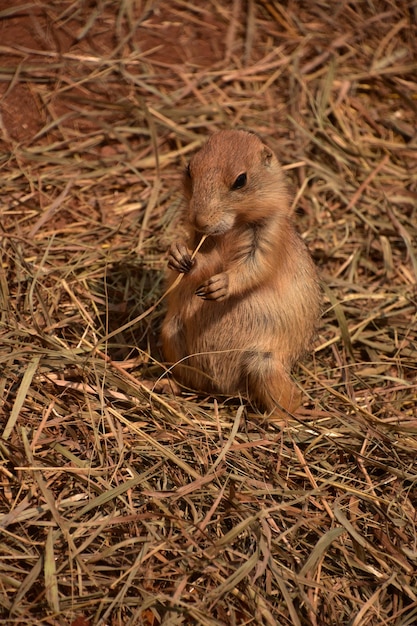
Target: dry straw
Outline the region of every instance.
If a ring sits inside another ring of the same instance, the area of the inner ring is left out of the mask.
[[[410,626],[417,623],[416,457],[417,409],[417,167],[417,9],[413,0],[296,1],[103,1],[96,3],[39,0],[0,7],[1,186],[0,343],[0,467],[1,471],[0,624],[33,626],[220,625],[248,624],[333,626],[337,624]],[[305,404],[295,418],[278,425],[256,414],[244,399],[208,398],[187,394],[177,397],[148,388],[160,377],[166,378],[157,341],[164,308],[166,250],[179,226],[170,228],[181,203],[181,171],[189,157],[213,130],[245,126],[257,130],[276,151],[293,184],[298,224],[320,269],[324,286],[323,317],[314,348],[293,374],[305,392]]]

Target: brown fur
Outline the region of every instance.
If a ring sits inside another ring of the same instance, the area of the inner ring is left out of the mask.
[[[183,241],[172,245],[169,254],[169,286],[173,283],[179,272],[184,274],[182,281],[168,296],[168,309],[162,329],[162,339],[165,358],[175,364],[174,375],[180,383],[190,388],[211,393],[244,394],[260,408],[277,415],[297,409],[302,397],[289,376],[290,368],[309,346],[319,316],[320,300],[316,271],[308,251],[294,228],[290,206],[290,199],[282,170],[273,152],[253,133],[242,131],[221,131],[214,134],[191,160],[184,182],[187,204],[185,220],[190,236],[188,247]],[[199,242],[202,234],[209,235],[195,258],[191,261],[191,252]]]

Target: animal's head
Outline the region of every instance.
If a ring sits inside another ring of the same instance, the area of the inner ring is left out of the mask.
[[[255,222],[264,219],[277,212],[288,213],[289,197],[282,170],[273,151],[254,132],[239,130],[226,130],[215,133],[191,159],[184,176],[184,189],[188,204],[188,218],[196,230],[205,234],[218,235],[225,233],[236,223]]]

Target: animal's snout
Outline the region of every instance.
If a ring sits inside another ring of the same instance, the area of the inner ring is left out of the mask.
[[[215,224],[216,220],[211,216],[206,214],[196,213],[194,216],[194,223],[196,230],[202,233],[206,234],[210,233],[213,226],[213,221]]]
[[[221,235],[232,229],[234,222],[234,218],[230,215],[214,214],[204,215],[199,214],[195,215],[194,224],[195,229],[199,232],[206,235]]]

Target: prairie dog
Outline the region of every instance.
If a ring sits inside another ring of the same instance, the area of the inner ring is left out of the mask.
[[[319,316],[320,294],[315,266],[303,241],[295,230],[290,206],[291,200],[282,170],[274,153],[256,134],[249,131],[227,130],[216,132],[192,158],[184,176],[184,190],[187,201],[183,219],[189,233],[189,242],[176,242],[170,247],[168,285],[172,285],[180,272],[185,275],[168,297],[168,309],[162,328],[162,341],[164,356],[174,366],[173,373],[179,383],[193,390],[230,395],[243,394],[260,409],[280,417],[296,410],[301,402],[301,394],[290,377],[291,366],[308,349]],[[204,234],[207,238],[193,260],[190,256]]]

